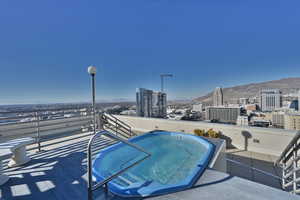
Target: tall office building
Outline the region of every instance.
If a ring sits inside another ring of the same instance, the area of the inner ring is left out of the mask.
[[[280,90],[276,89],[262,89],[260,93],[260,107],[262,111],[274,111],[272,110],[277,109],[281,107],[282,107],[282,101],[281,94]]]
[[[214,90],[213,95],[213,106],[222,106],[223,104],[223,93],[222,88],[218,87]]]
[[[151,117],[165,118],[167,115],[167,104],[166,93],[158,92],[153,92],[152,97],[152,115]]]
[[[152,90],[148,90],[143,88],[138,88],[136,92],[136,108],[137,116],[139,116],[150,117],[152,112],[152,96],[153,92]]]
[[[146,117],[155,117],[162,118],[166,117],[167,104],[167,100],[166,93],[158,92],[154,92],[151,90],[146,89],[142,88],[138,88],[136,94],[136,106],[137,116]]]

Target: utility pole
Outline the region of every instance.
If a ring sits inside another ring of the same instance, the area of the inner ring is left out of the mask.
[[[160,75],[161,79],[161,92],[164,92],[164,78],[167,77],[173,77],[173,75],[171,74],[162,74]]]

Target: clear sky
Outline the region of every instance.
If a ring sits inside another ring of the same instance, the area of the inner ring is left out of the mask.
[[[135,88],[142,87],[158,90],[160,86],[159,73],[174,73],[174,78],[166,80],[166,88],[170,99],[185,99],[201,96],[218,86],[226,87],[240,84],[291,77],[300,77],[300,0],[294,0],[139,0],[4,0],[0,0],[0,104],[29,103],[43,103],[89,101],[90,97],[89,77],[86,71],[88,65],[92,64],[97,66],[97,100],[135,99]]]

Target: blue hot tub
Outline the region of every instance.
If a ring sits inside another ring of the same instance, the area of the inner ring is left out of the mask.
[[[137,196],[141,197],[165,194],[189,188],[198,180],[207,167],[213,155],[215,148],[214,144],[200,137],[188,134],[172,132],[159,131],[155,131],[130,139],[129,141],[140,146],[152,154],[150,158],[131,168],[117,178],[108,183],[110,192],[120,196],[128,196],[132,197]],[[119,143],[105,149],[99,153],[93,163],[93,175],[97,182],[99,182],[145,156],[145,154],[123,143]]]

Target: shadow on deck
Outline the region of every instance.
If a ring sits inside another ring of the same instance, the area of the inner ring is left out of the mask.
[[[0,188],[0,200],[11,200],[15,199],[22,200],[58,200],[73,199],[71,200],[87,199],[86,156],[86,149],[88,141],[90,137],[90,133],[83,133],[79,134],[67,135],[63,137],[56,137],[42,143],[44,152],[36,153],[36,144],[29,147],[29,152],[32,159],[29,163],[24,166],[13,168],[5,168],[3,172],[11,177],[9,181]],[[281,172],[274,168],[272,162],[273,158],[268,155],[261,155],[246,151],[230,150],[227,155],[230,158],[261,169],[266,170],[278,176]],[[246,169],[228,164],[228,169],[231,175],[239,176],[247,179],[274,187],[279,188],[280,184],[277,180],[275,181],[256,172]],[[189,191],[196,191],[197,188],[212,185],[218,185],[220,182],[211,181],[194,187]],[[104,139],[95,143],[95,147],[100,148],[112,143],[111,141]],[[225,182],[232,178],[232,176],[228,176],[217,180]],[[109,199],[124,199],[111,196]],[[99,191],[98,195],[102,195],[102,191]],[[163,196],[158,199],[165,199]]]
[[[22,167],[8,168],[4,169],[4,173],[10,176],[10,180],[1,187],[0,199],[7,200],[16,199],[20,200],[35,199],[44,200],[49,199],[53,200],[60,199],[87,199],[86,158],[86,149],[89,138],[89,134],[83,134],[79,135],[77,134],[60,141],[63,138],[59,138],[45,142],[43,146],[44,151],[39,153],[35,153],[36,150],[30,150],[30,156],[32,159],[29,163]],[[94,144],[99,148],[103,147],[112,142],[104,139]],[[34,149],[33,145],[30,149]]]

